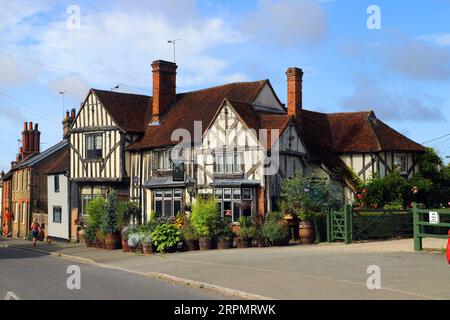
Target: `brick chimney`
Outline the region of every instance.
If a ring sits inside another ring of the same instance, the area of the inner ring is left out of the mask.
[[[160,117],[169,106],[175,101],[176,97],[176,75],[177,65],[174,63],[161,60],[157,60],[152,63],[153,75],[153,91],[152,114],[152,125],[159,125],[160,121]]]
[[[76,109],[74,108],[69,112],[70,111],[66,111],[66,113],[65,117],[62,122],[63,126],[63,138],[66,139],[68,135],[70,127],[71,127],[76,117]]]
[[[28,122],[30,123],[24,122],[24,128],[22,132],[22,147],[19,148],[19,153],[17,157],[17,162],[24,160],[29,157],[39,153],[40,151],[40,133],[38,129],[38,124],[35,125],[33,129],[33,122]]]
[[[300,116],[302,109],[302,89],[303,73],[302,69],[294,67],[288,69],[286,73],[287,77],[287,97],[288,103],[287,107],[288,111],[288,115]]]

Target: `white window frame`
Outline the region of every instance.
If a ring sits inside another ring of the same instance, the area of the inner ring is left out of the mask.
[[[22,203],[22,208],[21,217],[22,219],[21,224],[25,224],[27,219],[26,219],[28,209],[27,211],[27,203],[25,202]]]
[[[53,206],[52,217],[52,222],[54,223],[61,224],[62,222],[62,207],[60,206]],[[58,209],[59,207],[60,212],[59,221],[55,221],[55,209]]]
[[[243,155],[242,152],[237,151],[229,152],[222,150],[216,152],[214,159],[214,173],[219,174],[238,174],[242,173],[242,159]]]
[[[161,216],[165,218],[173,218],[179,213],[175,211],[175,202],[180,201],[180,213],[182,213],[182,208],[183,202],[182,198],[183,193],[183,189],[177,188],[179,189],[159,189],[155,190],[155,199],[153,207],[155,213],[156,209],[157,202],[161,202]],[[167,201],[171,202],[170,207],[171,213],[170,217],[165,214],[166,210],[165,206]]]

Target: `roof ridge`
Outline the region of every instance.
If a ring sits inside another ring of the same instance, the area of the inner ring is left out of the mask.
[[[254,84],[258,83],[262,84],[266,82],[267,80],[268,79],[265,80],[249,81],[233,82],[225,84],[213,86],[211,87],[190,91],[179,93],[176,94],[179,95],[183,95],[187,94],[200,92],[209,90],[214,89],[221,88],[234,85],[250,84]]]

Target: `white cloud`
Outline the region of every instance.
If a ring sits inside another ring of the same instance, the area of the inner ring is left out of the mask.
[[[421,40],[432,42],[440,46],[450,46],[450,33],[440,33],[438,34],[430,34],[421,36],[416,39]]]
[[[369,77],[359,74],[354,74],[355,87],[353,92],[350,96],[346,97],[342,100],[342,107],[346,110],[374,110],[381,119],[403,121],[403,120],[424,121],[440,121],[444,120],[440,107],[442,107],[442,100],[435,97],[430,97],[426,94],[414,93],[408,93],[389,92],[382,87],[379,81]]]
[[[289,46],[297,45],[300,43],[313,44],[322,41],[326,37],[328,29],[328,21],[327,16],[321,5],[317,1],[309,0],[282,0],[278,1],[268,0],[259,0],[259,7],[257,11],[248,15],[243,18],[242,26],[244,30],[257,39],[264,42],[273,43]]]
[[[246,75],[227,71],[231,58],[217,58],[212,51],[229,44],[243,41],[241,34],[228,25],[224,19],[219,17],[204,17],[199,14],[193,0],[186,1],[170,0],[163,3],[152,0],[148,2],[136,0],[128,7],[124,1],[118,0],[110,7],[101,11],[81,9],[81,27],[78,31],[67,29],[64,13],[59,15],[57,19],[40,26],[33,32],[28,32],[28,45],[21,44],[18,35],[12,48],[16,57],[34,57],[29,59],[39,62],[48,67],[40,67],[41,73],[38,78],[40,82],[49,82],[53,85],[49,88],[54,91],[57,82],[71,74],[64,71],[73,71],[91,85],[106,88],[119,83],[147,89],[147,93],[151,93],[151,61],[155,59],[173,60],[173,48],[166,40],[173,39],[181,39],[177,44],[177,62],[179,66],[179,76],[178,85],[180,89],[209,84],[217,84],[230,80],[246,80]],[[32,21],[21,24],[25,31],[34,26]],[[9,60],[10,73],[14,71],[13,66]],[[7,36],[11,37],[11,32],[2,32]],[[78,88],[82,87],[78,82]]]

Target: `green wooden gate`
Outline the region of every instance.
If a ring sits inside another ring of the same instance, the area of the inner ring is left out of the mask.
[[[328,242],[344,241],[347,245],[351,243],[352,235],[352,209],[350,205],[346,205],[342,211],[331,210],[328,214],[327,224],[327,228]]]
[[[422,242],[423,238],[447,239],[449,234],[444,234],[434,233],[425,230],[426,227],[430,228],[434,231],[439,228],[450,228],[450,223],[447,222],[431,223],[424,220],[424,217],[432,212],[436,212],[443,218],[448,216],[450,218],[450,209],[418,209],[415,203],[413,207],[414,229],[414,251],[421,251],[423,248]],[[449,221],[450,219],[446,219]]]

